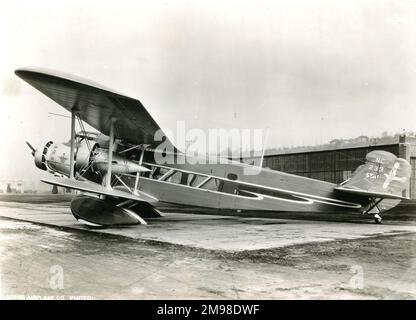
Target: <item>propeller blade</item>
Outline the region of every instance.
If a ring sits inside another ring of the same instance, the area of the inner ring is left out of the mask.
[[[26,142],[27,146],[32,150],[32,156],[34,156],[36,150],[27,140]]]

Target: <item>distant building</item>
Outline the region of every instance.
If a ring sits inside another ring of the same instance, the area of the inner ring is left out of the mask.
[[[11,180],[5,179],[7,180],[0,180],[0,190],[2,190],[2,193],[24,193],[24,182],[21,180]]]
[[[272,154],[265,154],[263,162],[263,167],[267,167],[276,170],[338,184],[349,178],[354,170],[360,165],[364,163],[366,154],[374,150],[385,150],[409,161],[412,169],[407,194],[411,199],[416,199],[416,137],[410,137],[404,135],[383,139],[370,139],[364,136],[354,139],[352,143],[347,140],[333,140],[327,145],[312,147],[305,147],[290,149],[286,149],[280,153]],[[260,156],[244,158],[244,162],[253,162],[258,163]]]

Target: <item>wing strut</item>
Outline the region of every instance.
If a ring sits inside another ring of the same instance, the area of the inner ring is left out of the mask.
[[[377,208],[378,211],[379,212],[374,214],[374,221],[378,224],[380,224],[382,220],[382,218],[380,215],[381,211],[379,207],[378,206],[379,203],[385,199],[381,198],[377,199],[375,197],[371,197],[372,204],[371,204],[367,210],[362,213],[364,214],[368,214],[373,208]]]
[[[106,188],[110,190],[112,189],[111,184],[111,177],[112,163],[112,159],[114,147],[114,126],[116,119],[117,118],[112,117],[110,121],[110,132],[108,154],[108,162],[106,178]]]
[[[362,213],[367,214],[372,210],[372,209],[376,207],[379,212],[380,212],[380,208],[379,210],[378,205],[382,200],[384,200],[383,198],[379,198],[377,201],[375,197],[374,199],[372,196],[371,201],[372,199],[372,205],[364,212]]]
[[[140,156],[139,165],[142,165],[144,154],[146,150],[150,145],[148,144],[144,144],[142,147],[142,151]],[[138,171],[136,174],[135,185],[133,191],[134,194],[137,194],[137,190],[139,179],[140,174]]]
[[[75,115],[76,111],[74,107],[71,111],[71,132],[70,151],[70,174],[69,178],[72,179],[74,179],[74,163],[75,143]]]

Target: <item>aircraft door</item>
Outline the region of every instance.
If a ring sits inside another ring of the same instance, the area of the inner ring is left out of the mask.
[[[237,175],[230,173],[226,175],[227,180],[222,180],[221,190],[220,188],[221,193],[220,208],[225,209],[235,209],[236,207],[236,201],[237,197],[236,196],[238,192],[238,183],[232,180],[237,180]]]

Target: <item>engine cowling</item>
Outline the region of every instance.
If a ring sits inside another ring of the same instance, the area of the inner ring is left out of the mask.
[[[51,141],[47,141],[49,142],[44,142],[42,143],[38,146],[33,154],[34,156],[35,165],[39,168],[46,171],[48,170],[47,161],[47,156],[50,146],[54,143]]]
[[[34,157],[35,165],[40,169],[54,173],[56,172],[61,174],[68,175],[70,170],[70,147],[62,143],[58,144],[51,141],[40,143],[36,149],[34,153]]]
[[[87,169],[88,168],[93,169],[92,167],[92,163],[95,159],[95,158],[98,153],[99,144],[98,143],[89,141],[88,144],[86,140],[84,140],[78,147],[76,152],[75,163],[75,168],[76,172],[80,172]]]
[[[40,169],[54,173],[58,173],[67,176],[70,174],[70,147],[66,144],[49,141],[41,144],[35,150],[34,155],[35,165]],[[102,149],[98,143],[85,140],[76,146],[74,161],[75,168],[75,172],[82,174],[86,171],[107,173],[108,167],[108,149]],[[113,174],[123,174],[150,171],[150,170],[133,161],[127,159],[122,156],[113,153],[111,169]]]

